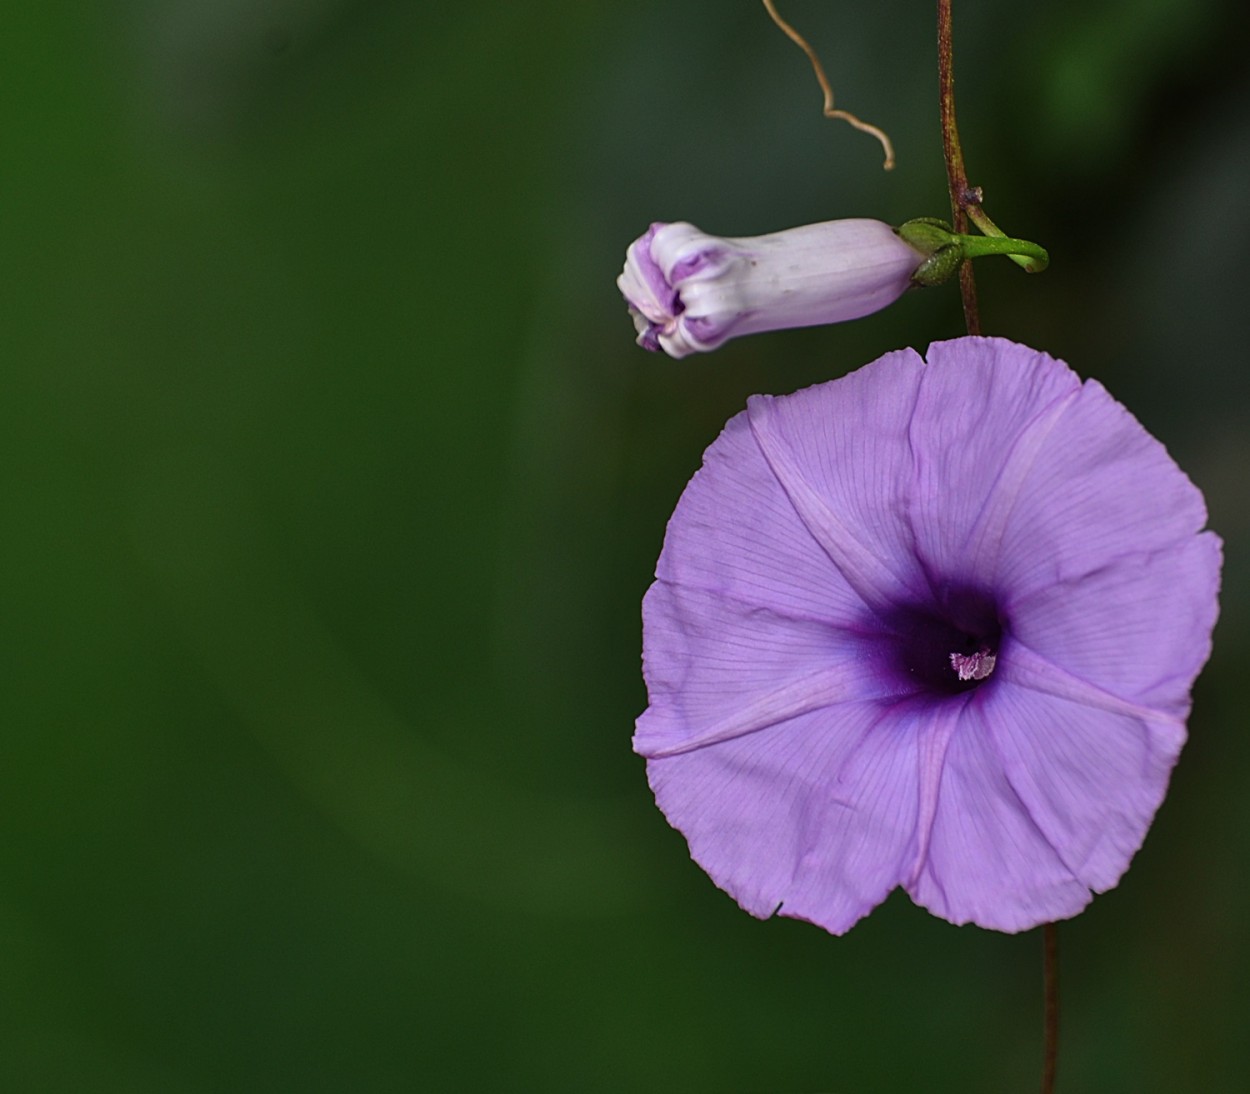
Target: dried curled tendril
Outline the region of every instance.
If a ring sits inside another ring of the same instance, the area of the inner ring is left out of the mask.
[[[823,111],[824,117],[845,121],[856,129],[874,136],[882,146],[885,157],[882,169],[891,170],[895,164],[893,145],[887,134],[877,126],[864,122],[855,115],[847,111],[835,108],[832,88],[815,51],[805,38],[779,15],[772,0],[761,0],[772,21],[796,44],[803,50],[811,63],[817,80],[824,95]]]

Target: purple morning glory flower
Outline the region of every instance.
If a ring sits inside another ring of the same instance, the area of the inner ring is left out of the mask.
[[[751,238],[724,238],[707,235],[689,223],[655,224],[628,248],[626,264],[617,282],[634,318],[638,344],[649,350],[661,350],[675,358],[713,350],[732,337],[757,332],[838,322],[867,315],[893,303],[911,285],[911,277],[927,256],[903,241],[889,225],[871,219],[842,219]]]
[[[644,670],[650,701],[634,736],[660,807],[712,879],[754,915],[786,914],[842,934],[900,884],[921,905],[948,921],[1013,932],[1074,914],[1118,881],[1146,834],[1183,743],[1192,682],[1211,652],[1222,544],[1207,530],[1203,498],[1164,450],[1105,389],[1044,354],[1001,339],[963,338],[930,346],[927,363],[911,349],[895,352],[848,376],[780,398],[756,396],[711,445],[669,523],[654,583],[644,599]]]

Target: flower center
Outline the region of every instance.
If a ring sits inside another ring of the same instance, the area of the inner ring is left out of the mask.
[[[993,671],[997,659],[997,655],[984,646],[975,653],[970,655],[959,652],[950,653],[950,662],[960,681],[979,681],[988,677]]]
[[[993,675],[1002,640],[1003,626],[993,597],[983,590],[949,586],[935,601],[901,609],[885,620],[889,632],[885,637],[895,673],[909,690],[917,690],[934,695],[955,695],[981,685]]]

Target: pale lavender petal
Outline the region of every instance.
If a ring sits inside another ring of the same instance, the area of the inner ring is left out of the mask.
[[[968,338],[930,345],[922,384],[907,433],[915,461],[916,486],[910,515],[918,550],[935,570],[946,572],[976,572],[982,581],[992,581],[1005,522],[1022,487],[1023,477],[1032,467],[1060,414],[1080,390],[1080,380],[1067,366],[1038,351],[998,338]]]
[[[1042,588],[1089,575],[1126,555],[1164,550],[1197,534],[1207,522],[1202,496],[1155,439],[1095,381],[1087,381],[1046,438],[1044,447],[1020,486],[1002,535],[995,581],[1016,600]]]
[[[685,490],[670,521],[655,576],[663,582],[707,591],[784,615],[836,624],[853,624],[864,612],[863,602],[838,571],[804,525],[759,448],[743,412],[731,420],[705,454],[703,464]]]
[[[876,312],[896,301],[911,286],[911,277],[925,257],[903,241],[890,226],[872,219],[854,218],[814,224],[764,236],[729,241],[751,255],[752,274],[741,293],[746,305],[735,335],[846,321]]]
[[[677,293],[667,279],[664,272],[652,256],[651,247],[657,232],[667,226],[662,223],[653,223],[645,234],[627,248],[627,261],[617,284],[633,310],[652,324],[662,324],[674,314],[678,307]]]
[[[1116,885],[1141,843],[1167,788],[1169,776],[1185,738],[1183,725],[1177,720],[1117,714],[1051,695],[1009,686],[987,691],[983,708],[985,724],[1005,776],[1034,824],[1074,877],[1098,893]]]
[[[905,886],[916,902],[955,924],[970,923],[1011,933],[1077,914],[1092,897],[1086,885],[1076,878],[1034,821],[1009,780],[996,749],[980,691],[966,704],[959,729],[946,750],[939,793],[940,802],[929,836],[928,853],[921,870]]]
[[[903,883],[913,882],[928,863],[933,827],[937,817],[947,753],[950,743],[964,718],[967,699],[944,703],[916,702],[906,709],[911,728],[917,739],[918,777],[918,804],[916,853],[911,870]]]
[[[712,747],[648,762],[648,776],[658,804],[671,824],[686,836],[692,857],[746,910],[761,918],[777,913],[813,922],[841,934],[882,900],[911,868],[915,855],[917,776],[914,737],[890,723],[876,703],[847,703],[835,709],[809,713],[768,729]]]
[[[1075,703],[1090,709],[1173,727],[1179,732],[1183,732],[1184,721],[1178,715],[1124,698],[1092,682],[1068,672],[1060,666],[1040,655],[1026,644],[1013,637],[1004,642],[1004,656],[1002,669],[996,673],[999,679],[1011,685]]]
[[[927,589],[927,580],[913,545],[908,510],[914,490],[913,456],[906,432],[925,367],[916,352],[902,349],[835,383],[806,390],[801,398],[754,397],[747,410],[757,442],[806,527],[850,585],[873,609],[886,609]]]
[[[1188,713],[1190,687],[1211,650],[1211,632],[1215,622],[1221,558],[1220,541],[1212,533],[1204,533],[1169,548],[1127,555],[1085,576],[1044,586],[1028,595],[1006,600],[1015,638],[1067,672],[1141,704],[1182,718]]]
[[[886,655],[879,638],[875,641],[854,630],[780,614],[704,591],[657,581],[644,600],[644,671],[651,703],[638,722],[634,748],[648,758],[702,747],[767,727],[806,712],[840,703],[887,696],[893,691],[871,660]]]

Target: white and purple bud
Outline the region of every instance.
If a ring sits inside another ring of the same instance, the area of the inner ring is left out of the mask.
[[[634,320],[639,346],[677,358],[716,349],[730,338],[751,333],[840,322],[873,313],[893,303],[912,284],[912,276],[928,255],[903,241],[889,225],[870,219],[841,219],[750,238],[724,238],[707,235],[689,223],[656,223],[628,248],[625,267],[617,282]]]

